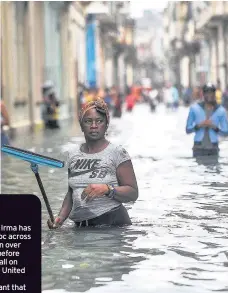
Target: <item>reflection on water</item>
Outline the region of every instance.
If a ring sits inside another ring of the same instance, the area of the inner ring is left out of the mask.
[[[227,278],[228,268],[228,205],[227,201],[228,141],[222,140],[219,159],[192,158],[192,136],[187,136],[183,131],[188,109],[182,109],[174,113],[166,113],[162,106],[154,116],[145,105],[140,105],[131,113],[125,113],[122,119],[114,119],[110,127],[108,139],[126,147],[132,158],[140,190],[139,198],[136,203],[126,205],[133,222],[132,227],[116,228],[101,227],[75,229],[71,221],[66,221],[61,230],[49,231],[46,226],[47,212],[43,203],[43,237],[42,241],[43,257],[42,274],[43,292],[48,293],[85,292],[110,292],[159,293],[176,292],[185,293],[228,292]],[[68,125],[59,130],[27,136],[16,144],[19,147],[25,147],[37,152],[64,159],[58,155],[72,143],[81,143],[82,137],[75,137],[75,128]],[[36,180],[28,164],[8,157],[3,157],[2,166],[2,193],[33,193],[41,196]],[[54,213],[58,212],[67,189],[67,170],[41,167],[40,174]]]
[[[105,284],[112,281],[116,282],[121,281],[123,274],[129,274],[134,268],[134,264],[146,259],[146,251],[132,251],[132,242],[136,240],[139,234],[142,235],[143,233],[135,232],[126,228],[116,228],[112,229],[108,228],[96,228],[66,229],[63,234],[61,231],[51,233],[43,246],[43,266],[46,267],[45,273],[43,276],[44,289],[52,288],[53,284],[57,288],[62,288],[62,284],[66,283],[65,289],[72,291],[77,288],[77,291],[82,292],[99,285]],[[52,261],[57,259],[57,261]]]

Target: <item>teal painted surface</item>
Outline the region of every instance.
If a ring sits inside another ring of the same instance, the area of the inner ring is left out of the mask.
[[[57,98],[61,100],[63,99],[62,80],[62,57],[61,46],[60,25],[61,25],[60,21],[60,17],[61,9],[57,2],[52,2],[46,1],[48,2],[44,2],[44,18],[45,26],[44,24],[45,34],[45,61],[44,76],[46,80],[52,80],[54,83],[56,88]]]

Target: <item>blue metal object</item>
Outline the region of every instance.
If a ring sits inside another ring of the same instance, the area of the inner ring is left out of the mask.
[[[23,160],[31,163],[34,164],[46,166],[59,168],[63,168],[64,166],[64,162],[59,160],[54,159],[49,157],[38,154],[25,150],[21,149],[6,145],[3,145],[3,147],[1,147],[1,151],[8,154]]]
[[[97,85],[97,76],[96,68],[97,64],[96,55],[96,28],[95,17],[90,15],[87,19],[86,28],[86,67],[87,77],[86,77],[89,88],[95,88]]]
[[[55,219],[49,202],[45,191],[38,171],[38,165],[42,165],[51,167],[62,168],[64,167],[64,162],[48,157],[44,156],[25,150],[17,148],[7,145],[3,145],[3,147],[1,147],[1,151],[9,155],[11,155],[19,159],[21,159],[30,163],[31,170],[32,170],[36,178],[38,184],[40,188],[43,198],[45,202],[48,213],[50,217],[50,219],[54,224]]]
[[[38,165],[33,163],[31,163],[31,169],[34,173],[35,174],[39,173],[38,172]]]

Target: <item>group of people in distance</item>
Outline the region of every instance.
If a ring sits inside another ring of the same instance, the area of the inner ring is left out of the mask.
[[[60,228],[67,218],[71,219],[77,227],[104,225],[131,225],[131,220],[127,211],[123,204],[136,201],[138,197],[138,186],[132,162],[129,154],[122,146],[116,145],[107,140],[106,133],[110,123],[110,112],[108,106],[103,98],[98,97],[83,104],[79,116],[80,126],[85,138],[85,142],[79,145],[77,143],[68,153],[67,165],[68,171],[68,190],[64,199],[59,213],[53,223],[49,218],[48,225],[50,229]],[[186,134],[194,133],[193,154],[194,157],[203,156],[218,156],[219,152],[219,136],[228,136],[228,122],[227,113],[224,107],[216,102],[216,89],[213,84],[209,83],[202,87],[203,100],[194,102],[190,107],[186,125]],[[9,118],[4,103],[1,101],[1,128],[9,122]],[[47,107],[52,102],[56,102],[54,96],[52,101],[47,101]],[[52,94],[44,88],[44,93]],[[52,128],[58,125],[51,125]],[[2,136],[2,140],[6,139]]]

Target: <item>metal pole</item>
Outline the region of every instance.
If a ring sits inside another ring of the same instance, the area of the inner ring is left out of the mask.
[[[50,205],[45,191],[40,177],[38,171],[38,165],[32,163],[31,166],[31,168],[34,173],[36,178],[42,194],[44,200],[46,205],[47,210],[49,214],[50,218],[53,224],[54,222],[54,218],[52,210]]]

